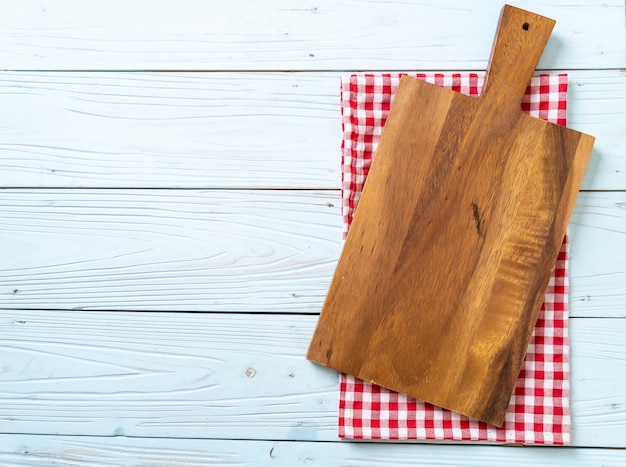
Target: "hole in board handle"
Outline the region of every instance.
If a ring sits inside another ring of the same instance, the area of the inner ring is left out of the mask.
[[[523,22],[522,29],[526,31],[530,30],[529,29],[529,25],[530,27],[529,23],[525,22],[524,24]]]

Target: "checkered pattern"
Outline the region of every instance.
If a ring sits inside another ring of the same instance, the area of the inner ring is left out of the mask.
[[[340,375],[339,437],[355,439],[382,439],[465,440],[533,444],[568,444],[570,420],[569,412],[568,313],[568,241],[566,236],[562,245],[537,323],[502,427],[498,428],[386,389],[348,375]],[[400,80],[401,74],[364,74],[342,79],[341,95],[344,139],[342,145],[342,192],[345,235],[351,222],[395,92]],[[566,111],[567,74],[534,76],[522,102],[522,110],[531,115],[565,126]],[[484,81],[484,73],[413,74],[412,76],[468,95],[479,95]]]

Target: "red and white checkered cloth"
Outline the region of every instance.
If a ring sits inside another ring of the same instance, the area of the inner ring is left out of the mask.
[[[565,236],[537,323],[502,427],[498,428],[358,379],[352,376],[341,374],[340,382],[339,436],[352,439],[433,440],[466,440],[505,443],[546,444],[568,444],[570,423],[569,407],[568,276],[568,240]],[[360,74],[341,79],[341,96],[343,131],[342,154],[342,211],[344,219],[344,237],[348,230],[364,184],[394,95],[402,74]],[[531,115],[561,125],[566,125],[567,74],[550,75],[544,74],[533,77],[522,102],[522,110]],[[411,74],[428,82],[470,95],[479,95],[484,81],[484,73]]]

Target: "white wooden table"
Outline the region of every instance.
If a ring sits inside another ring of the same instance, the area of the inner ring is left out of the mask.
[[[485,70],[501,3],[492,0],[296,1],[0,0],[0,131],[0,438],[0,466],[392,465],[626,465],[626,72],[625,4],[623,0],[516,2],[520,6],[559,21],[538,68],[543,71],[566,71],[570,75],[569,126],[598,137],[571,223],[571,448],[549,448],[438,444],[350,443],[337,439],[337,374],[305,361],[304,355],[341,247],[339,76],[355,71]]]

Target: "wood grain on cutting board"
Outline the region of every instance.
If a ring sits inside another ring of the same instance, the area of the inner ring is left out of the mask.
[[[508,5],[503,9],[483,93],[476,99],[408,77],[402,79],[308,353],[308,359],[500,427],[502,423],[593,144],[593,137],[522,114],[520,102],[554,25],[554,21]]]

